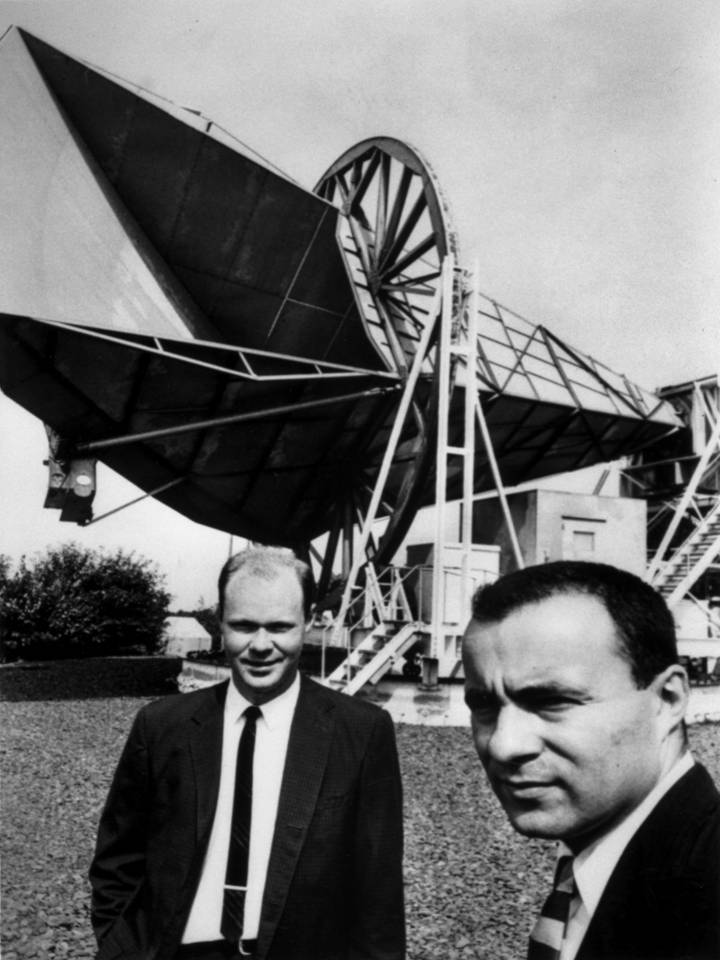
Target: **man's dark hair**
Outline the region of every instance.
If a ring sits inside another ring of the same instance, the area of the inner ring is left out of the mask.
[[[660,672],[678,661],[674,620],[662,596],[648,584],[633,574],[606,564],[578,561],[559,561],[530,567],[507,574],[491,584],[479,587],[473,598],[473,618],[480,623],[499,622],[522,607],[564,594],[588,595],[601,601],[615,624],[620,653],[630,666],[633,679],[639,688],[646,688]]]
[[[297,576],[303,595],[303,612],[307,621],[310,616],[313,590],[312,572],[308,564],[300,560],[290,548],[258,545],[233,555],[226,561],[221,570],[218,582],[218,618],[222,620],[226,587],[231,576],[240,572],[269,580],[274,578],[281,570],[289,570]]]

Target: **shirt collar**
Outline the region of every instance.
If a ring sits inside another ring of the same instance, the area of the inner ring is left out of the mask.
[[[300,677],[298,673],[288,689],[273,699],[261,705],[262,717],[270,730],[284,723],[290,724],[298,699],[300,688]],[[228,688],[225,705],[225,716],[235,721],[239,720],[245,710],[252,705],[239,691],[231,678]]]
[[[574,859],[573,872],[579,896],[592,917],[610,877],[625,848],[640,826],[665,794],[695,763],[689,751],[682,754],[637,807],[617,825],[580,852]],[[560,843],[558,856],[573,854],[565,844]]]

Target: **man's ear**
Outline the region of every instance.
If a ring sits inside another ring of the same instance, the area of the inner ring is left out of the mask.
[[[686,671],[680,664],[674,664],[667,668],[655,678],[652,685],[655,689],[659,698],[660,710],[667,722],[667,729],[669,733],[682,726],[688,705],[689,691],[689,683]]]

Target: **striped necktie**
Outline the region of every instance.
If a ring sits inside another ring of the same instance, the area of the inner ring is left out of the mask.
[[[575,884],[573,874],[573,858],[569,855],[560,857],[557,864],[554,885],[531,932],[528,950],[528,960],[559,960],[562,945],[569,914],[570,905],[575,892]]]
[[[253,760],[257,719],[263,715],[257,706],[249,706],[244,712],[245,721],[238,748],[233,807],[221,923],[221,934],[227,940],[237,944],[242,937],[245,900],[247,888],[248,865],[252,803]]]

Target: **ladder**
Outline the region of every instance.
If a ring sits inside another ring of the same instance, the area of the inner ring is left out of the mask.
[[[349,695],[353,695],[367,683],[375,684],[391,667],[416,641],[418,633],[427,632],[427,627],[423,623],[414,621],[399,625],[394,621],[383,621],[368,634],[349,655],[325,680],[326,685],[334,687]]]
[[[653,580],[652,584],[664,597],[669,607],[673,607],[677,602],[685,596],[702,574],[720,554],[720,498],[717,498],[712,507],[705,515],[685,541],[668,560],[662,564]]]

